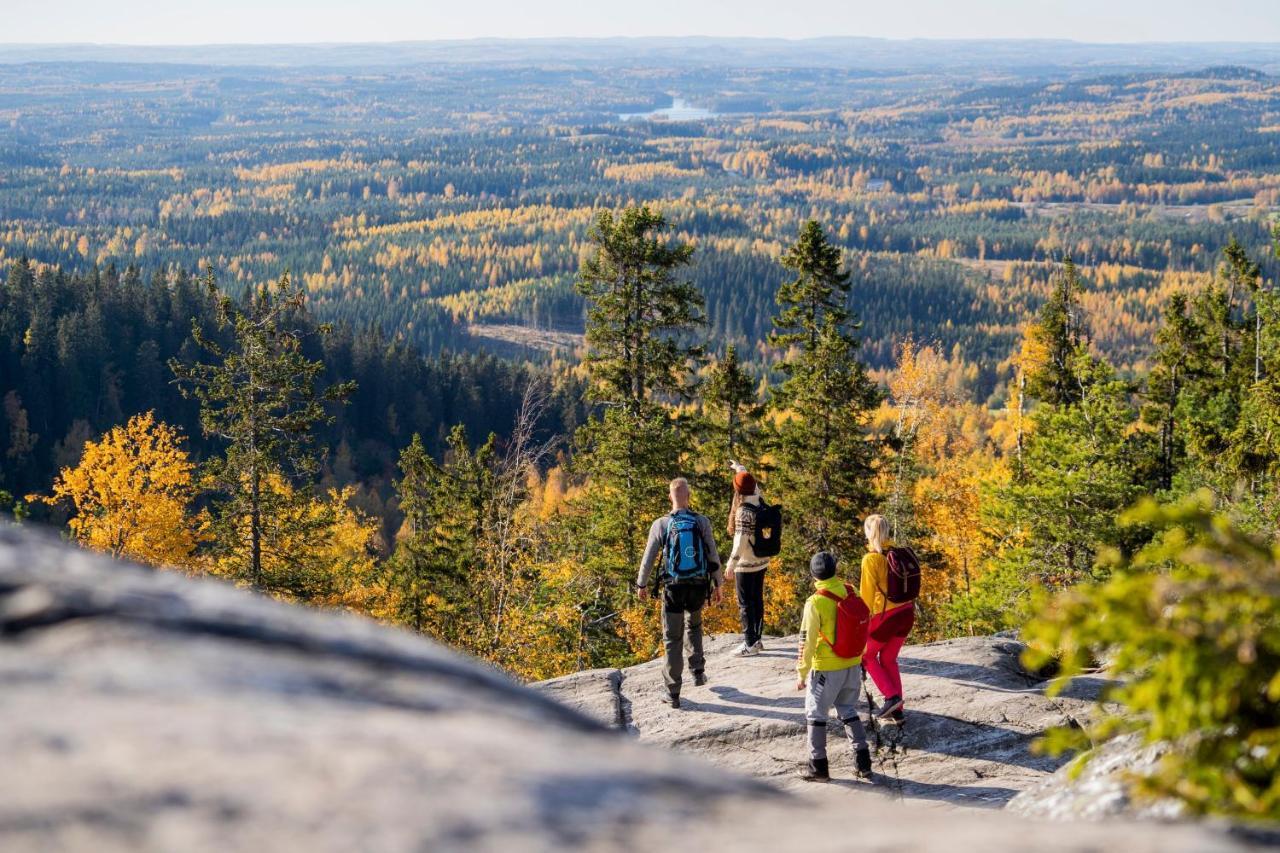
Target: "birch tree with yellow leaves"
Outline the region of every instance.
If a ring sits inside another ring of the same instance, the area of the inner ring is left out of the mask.
[[[68,524],[73,537],[81,546],[150,565],[188,569],[196,568],[196,547],[205,537],[206,521],[190,512],[195,490],[192,476],[195,466],[181,445],[181,436],[175,428],[156,420],[153,412],[133,416],[126,425],[114,428],[97,440],[87,442],[78,465],[62,469],[49,496],[31,495],[28,500],[52,505],[71,504],[74,513]]]

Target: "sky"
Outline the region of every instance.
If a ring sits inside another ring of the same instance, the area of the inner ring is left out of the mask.
[[[710,35],[800,38],[820,36],[869,36],[895,38],[1062,38],[1093,42],[1175,41],[1280,41],[1280,0],[641,0],[293,0],[0,0],[0,43],[206,44],[231,43],[371,42],[499,37],[510,38]]]

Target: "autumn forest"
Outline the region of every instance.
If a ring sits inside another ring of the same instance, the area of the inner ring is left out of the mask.
[[[767,584],[766,631],[795,632],[812,550],[828,549],[856,567],[864,516],[880,511],[926,564],[917,640],[1021,630],[1048,664],[1078,672],[1099,648],[1134,646],[1128,707],[1178,732],[1277,731],[1280,576],[1280,76],[1207,51],[1191,65],[1093,67],[1051,57],[984,68],[952,59],[900,69],[885,60],[653,65],[636,56],[605,66],[578,55],[368,67],[0,61],[0,506],[14,523],[50,525],[81,545],[167,570],[217,577],[295,602],[345,609],[427,634],[530,680],[652,658],[659,645],[657,618],[631,585],[650,520],[665,510],[667,481],[681,475],[727,545],[730,458],[746,464],[785,513],[787,534]],[[1200,810],[1280,815],[1277,740],[1207,736],[1169,765],[1162,783]],[[1157,660],[1195,668],[1204,690],[1181,693]],[[727,601],[707,611],[711,632],[736,632],[737,612]],[[676,97],[694,109],[664,115]]]

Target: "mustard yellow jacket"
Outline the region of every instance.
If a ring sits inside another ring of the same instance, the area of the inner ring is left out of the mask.
[[[812,669],[821,672],[845,669],[861,663],[862,657],[843,658],[836,655],[831,646],[824,638],[833,639],[835,635],[838,603],[816,593],[809,597],[804,606],[800,636],[800,646],[797,667],[799,679],[804,680]],[[846,593],[845,584],[838,576],[829,579],[815,582],[816,589],[829,591],[843,599]]]
[[[895,609],[911,602],[896,602],[888,600],[886,593],[888,586],[888,560],[882,553],[868,552],[861,560],[861,575],[859,593],[873,617]],[[892,546],[885,544],[886,549]]]

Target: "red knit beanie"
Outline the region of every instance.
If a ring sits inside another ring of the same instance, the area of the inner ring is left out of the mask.
[[[746,471],[741,471],[735,475],[733,482],[735,491],[740,495],[745,496],[750,496],[755,494],[757,489],[756,481],[752,474]]]

